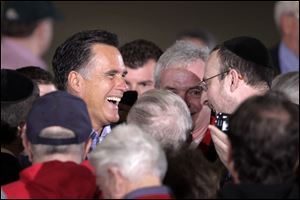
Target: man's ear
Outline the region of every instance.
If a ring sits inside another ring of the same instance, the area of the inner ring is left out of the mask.
[[[42,21],[38,22],[36,27],[33,33],[34,36],[40,39],[41,39],[43,38],[45,23],[42,19]]]
[[[111,180],[111,186],[113,190],[112,190],[115,196],[114,197],[114,198],[118,198],[120,199],[124,197],[127,193],[128,192],[127,189],[128,182],[127,182],[125,177],[123,176],[118,167],[112,166],[107,168],[108,172],[107,172],[109,176],[108,176]]]
[[[30,163],[31,162],[33,161],[33,157],[31,145],[26,135],[25,131],[21,131],[21,133],[22,143],[25,151],[29,158]]]
[[[233,178],[233,179],[235,183],[239,183],[240,182],[239,180],[238,173],[235,168],[234,163],[234,161],[232,155],[232,147],[230,142],[229,145],[229,150],[227,162],[228,169]]]
[[[82,90],[83,84],[83,80],[84,80],[80,73],[79,73],[75,71],[71,71],[68,76],[67,84],[68,86],[68,91],[69,89],[71,93],[80,94]]]
[[[20,122],[18,126],[18,136],[21,137],[22,137],[23,134],[26,134],[26,122]]]
[[[225,78],[229,77],[227,78],[230,79],[226,81],[229,81],[230,87],[230,91],[233,92],[237,89],[239,85],[241,80],[241,76],[235,69],[231,69],[228,73],[229,73]]]
[[[84,152],[83,159],[86,159],[88,154],[90,150],[90,148],[92,144],[92,138],[88,137],[90,138],[85,142],[84,147]]]

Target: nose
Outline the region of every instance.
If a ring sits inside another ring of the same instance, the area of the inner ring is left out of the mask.
[[[189,96],[188,98],[187,92],[181,91],[182,92],[178,92],[177,95],[181,97],[185,102],[187,105],[189,109],[191,105],[190,103]]]
[[[182,98],[186,103],[189,109],[191,106],[190,99],[189,94],[188,96],[186,92],[185,94],[182,95]]]
[[[124,77],[120,76],[118,76],[117,81],[117,89],[122,90],[120,91],[125,92],[129,90],[129,88],[125,81]]]
[[[186,97],[184,93],[185,92],[176,92],[178,93],[174,93],[181,97],[184,101],[186,101]]]
[[[135,83],[132,84],[131,83],[129,87],[128,85],[128,89],[131,90],[137,91],[137,87]]]

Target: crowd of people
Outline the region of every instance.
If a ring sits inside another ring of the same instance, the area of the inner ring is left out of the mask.
[[[299,1],[280,1],[275,4],[275,20],[282,37],[281,42],[270,50],[259,39],[249,36],[239,36],[217,43],[212,34],[203,30],[193,30],[180,33],[177,41],[164,51],[154,42],[144,39],[137,39],[120,46],[118,35],[107,30],[83,30],[70,36],[56,48],[50,67],[40,59],[51,43],[53,20],[62,20],[62,14],[48,1],[23,2],[6,1],[2,12],[1,69],[1,199],[57,198],[120,199],[143,199],[262,198],[299,198]],[[216,126],[217,116],[222,113],[228,116],[228,131],[223,131]]]

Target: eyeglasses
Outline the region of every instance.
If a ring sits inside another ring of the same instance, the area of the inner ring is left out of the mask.
[[[231,70],[228,70],[226,71],[213,76],[206,79],[203,79],[198,85],[203,89],[201,90],[207,91],[208,90],[208,86],[207,81],[211,79],[227,73]]]
[[[184,99],[185,97],[196,98],[200,98],[202,97],[203,89],[198,85],[195,86],[190,88],[189,88],[183,92],[185,92],[184,94],[181,94],[185,96],[183,97],[178,93],[180,93],[177,89],[173,88],[172,89],[166,88],[164,88],[180,96]],[[182,92],[184,91],[180,91]]]
[[[199,86],[194,86],[196,87],[189,88],[187,92],[187,94],[189,97],[196,98],[201,98],[202,96],[203,88]]]

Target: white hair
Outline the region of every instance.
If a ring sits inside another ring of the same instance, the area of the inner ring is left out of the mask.
[[[208,47],[200,47],[188,41],[180,40],[178,41],[177,41],[170,47],[164,52],[157,62],[154,73],[155,85],[156,89],[160,87],[160,80],[161,72],[166,69],[174,67],[181,68],[186,68],[190,63],[200,59],[204,61],[204,62],[208,59],[209,51]]]
[[[289,73],[281,74],[279,75],[274,78],[272,82],[272,86],[271,89],[273,90],[277,90],[282,92],[294,103],[299,105],[299,72],[287,72]]]
[[[168,90],[153,89],[144,93],[137,101],[130,110],[127,117],[127,123],[134,124],[138,126],[144,131],[150,134],[161,143],[164,148],[171,147],[172,149],[176,149],[186,142],[187,138],[190,137],[191,132],[193,124],[189,110],[186,104],[183,99],[179,96]]]
[[[146,134],[139,128],[133,125],[121,124],[114,128],[110,134],[106,137],[104,141],[97,146],[95,150],[91,152],[90,157],[91,164],[95,167],[97,176],[108,177],[108,168],[113,166],[118,168],[124,177],[128,179],[131,182],[139,181],[146,175],[150,175],[158,177],[163,181],[167,167],[167,163],[164,151],[162,149],[157,141],[148,134]]]
[[[298,19],[299,17],[299,1],[278,1],[275,3],[274,10],[274,18],[277,28],[281,27],[280,26],[280,19],[282,15],[287,14],[298,15]]]

